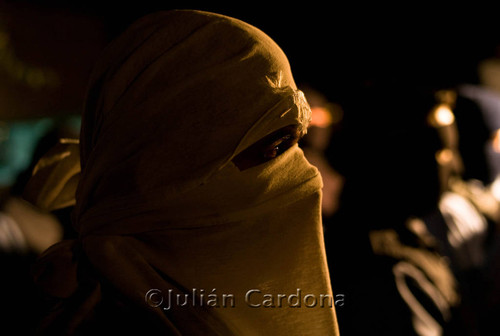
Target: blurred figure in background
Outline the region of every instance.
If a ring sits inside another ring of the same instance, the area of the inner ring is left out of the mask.
[[[463,229],[452,232],[452,243],[442,238],[449,252],[454,252],[453,259],[457,274],[468,294],[471,315],[474,316],[481,335],[490,335],[495,326],[500,304],[500,196],[499,190],[500,182],[500,93],[498,89],[499,75],[498,47],[479,60],[474,77],[454,87],[453,111],[456,121],[460,153],[463,161],[463,170],[460,178],[455,178],[450,181],[448,195],[452,194],[455,199],[462,198],[462,203],[443,200],[442,205],[451,214],[448,218],[448,223],[452,219]],[[463,206],[464,200],[470,202],[468,207]],[[474,211],[476,215],[470,216]]]
[[[451,267],[461,286],[464,320],[470,321],[471,334],[490,335],[497,315],[500,301],[499,272],[500,241],[499,237],[500,207],[498,193],[500,166],[499,134],[500,124],[500,96],[498,88],[498,48],[493,48],[477,58],[468,62],[453,73],[460,74],[451,85],[444,85],[436,93],[436,105],[433,109],[430,122],[438,132],[443,143],[443,149],[436,153],[442,184],[442,194],[439,204],[439,211],[426,218],[427,225],[439,242],[440,251],[449,258]]]
[[[343,128],[336,143],[327,151],[334,168],[346,178],[338,210],[330,219],[326,219],[326,248],[335,291],[345,295],[345,305],[337,309],[340,331],[344,335],[443,335],[456,333],[462,326],[458,324],[457,311],[460,306],[460,288],[447,260],[441,253],[436,238],[429,232],[423,219],[437,210],[442,191],[435,154],[444,146],[438,134],[428,123],[427,117],[435,103],[434,93],[425,88],[415,87],[389,80],[364,83],[351,97],[346,97],[341,103],[344,111]]]
[[[480,329],[478,312],[483,310],[484,298],[484,283],[483,270],[487,260],[487,240],[489,233],[489,221],[495,218],[497,211],[496,201],[484,191],[483,185],[489,181],[489,174],[485,154],[483,150],[488,137],[488,133],[478,106],[474,102],[458,93],[456,89],[444,89],[436,92],[436,105],[432,108],[428,117],[429,124],[435,128],[441,139],[443,146],[436,154],[441,185],[441,195],[437,211],[424,217],[427,227],[437,240],[440,252],[447,257],[459,284],[461,293],[461,314],[468,327],[468,335],[478,335]]]
[[[0,261],[3,270],[0,285],[2,289],[1,294],[2,326],[9,330],[15,330],[20,334],[31,334],[37,321],[40,308],[37,303],[37,292],[32,281],[30,269],[37,256],[47,248],[61,240],[71,232],[69,224],[69,212],[48,212],[23,199],[23,192],[35,165],[48,149],[55,145],[60,138],[73,137],[78,134],[78,118],[70,117],[66,118],[47,118],[40,120],[9,121],[3,124],[9,131],[1,143],[4,156],[0,168],[3,172],[3,185],[2,201],[0,213]]]
[[[489,91],[494,92],[498,95],[500,92],[500,44],[496,44],[493,48],[486,56],[482,58],[478,64],[477,70],[478,74],[478,80],[481,86],[488,89]]]
[[[7,330],[20,334],[31,334],[39,309],[30,271],[33,262],[42,251],[72,232],[66,223],[69,215],[68,208],[52,212],[42,210],[22,197],[23,190],[35,164],[42,155],[62,137],[78,136],[80,124],[80,114],[90,68],[107,39],[104,25],[99,19],[73,12],[66,6],[58,6],[52,3],[35,3],[31,1],[0,1],[0,186],[1,194],[0,223],[0,254],[2,270],[0,298],[1,306],[0,323],[2,331]]]
[[[308,161],[319,169],[322,176],[323,182],[322,214],[323,218],[331,217],[337,211],[339,199],[344,180],[342,176],[332,167],[325,154],[326,149],[331,145],[332,137],[340,130],[343,113],[342,108],[337,104],[330,102],[327,97],[318,90],[310,86],[304,85],[301,89],[304,93],[311,107],[312,113],[312,119],[308,129],[308,133],[301,139],[300,144]]]

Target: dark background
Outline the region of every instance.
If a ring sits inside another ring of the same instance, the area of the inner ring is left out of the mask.
[[[48,15],[89,18],[100,28],[106,42],[118,34],[137,18],[152,11],[179,8],[190,8],[212,11],[236,17],[260,28],[274,39],[283,49],[288,56],[297,82],[310,84],[326,94],[334,100],[343,95],[352,93],[353,88],[360,82],[375,78],[392,78],[402,84],[452,85],[458,82],[472,82],[476,80],[475,73],[477,61],[496,54],[496,48],[500,39],[493,8],[468,5],[461,8],[456,5],[440,8],[436,5],[370,5],[354,3],[349,5],[338,2],[289,1],[279,5],[271,2],[229,2],[223,3],[184,1],[135,1],[121,2],[88,0],[84,1],[5,1],[0,1],[22,13],[27,12],[38,13],[41,20]],[[67,29],[67,35],[61,38],[60,49],[71,47],[71,29]],[[86,70],[95,57],[93,53],[82,65]],[[97,50],[104,43],[96,40]],[[3,17],[10,14],[4,10]]]

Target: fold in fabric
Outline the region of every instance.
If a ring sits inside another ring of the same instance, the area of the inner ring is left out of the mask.
[[[310,119],[310,109],[302,93],[296,88],[287,59],[282,50],[263,31],[236,19],[202,11],[177,10],[151,14],[137,21],[105,50],[91,77],[79,143],[79,170],[73,163],[76,153],[63,146],[48,155],[35,172],[28,193],[36,203],[50,209],[74,204],[73,223],[80,239],[56,244],[42,255],[35,271],[38,284],[51,296],[63,299],[62,311],[51,315],[44,326],[45,330],[63,325],[66,330],[77,331],[97,307],[102,307],[111,293],[164,330],[174,334],[207,335],[211,334],[228,335],[293,334],[338,335],[334,305],[320,305],[319,298],[333,298],[324,249],[320,210],[322,181],[317,169],[309,164],[298,146],[294,146],[275,159],[241,172],[230,160],[259,139],[285,126],[296,125],[305,130]],[[201,304],[210,292],[229,295],[235,300],[231,306]],[[170,292],[182,295],[193,294],[187,305],[165,309]],[[262,301],[265,293],[274,298],[287,295],[267,309]],[[287,297],[300,294],[299,307],[291,306]],[[147,301],[150,293],[157,293],[156,301]]]
[[[57,145],[54,147],[40,159],[34,168],[32,175],[23,193],[24,198],[41,209],[48,211],[52,211],[75,205],[75,193],[77,185],[79,181],[80,167],[80,160],[79,143],[78,139],[60,139]]]

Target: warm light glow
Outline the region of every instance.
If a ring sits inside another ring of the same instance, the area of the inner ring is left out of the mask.
[[[497,177],[494,181],[490,186],[490,189],[491,193],[496,200],[499,201],[500,201],[500,177]]]
[[[492,141],[492,147],[495,152],[500,153],[500,129],[494,133],[494,135]]]
[[[454,115],[450,107],[446,104],[439,104],[433,111],[430,116],[430,121],[433,126],[437,127],[448,126],[454,123],[455,119]]]
[[[312,119],[310,125],[310,126],[314,126],[318,127],[325,128],[331,125],[333,121],[333,119],[331,113],[326,108],[320,107],[314,107],[311,109],[312,113]]]
[[[453,154],[452,150],[448,149],[442,149],[436,153],[436,158],[437,162],[441,165],[446,165],[450,163],[453,159]]]

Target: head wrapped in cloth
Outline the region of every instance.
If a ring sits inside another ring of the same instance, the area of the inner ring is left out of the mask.
[[[199,185],[247,146],[279,128],[291,123],[307,126],[309,109],[301,93],[297,92],[286,57],[276,44],[261,31],[240,21],[206,13],[187,11],[175,11],[151,15],[138,22],[109,48],[97,66],[92,80],[82,127],[81,150],[84,183],[79,187],[77,216],[85,216],[85,212],[96,204],[101,208],[110,207],[106,212],[112,211],[115,200],[145,203],[151,197],[155,199],[169,197]],[[251,134],[245,134],[258,122],[260,127],[253,127]],[[270,110],[274,110],[275,115],[265,115]]]
[[[81,173],[76,194],[73,223],[80,236],[78,243],[90,266],[103,279],[141,309],[153,315],[166,326],[182,332],[193,332],[197,313],[204,324],[202,334],[217,321],[239,334],[269,331],[277,335],[299,330],[320,330],[327,334],[336,334],[334,308],[300,309],[284,307],[278,310],[253,309],[244,302],[245,293],[252,288],[265,292],[297,294],[298,289],[316,295],[332,293],[326,266],[319,213],[321,181],[317,170],[306,161],[300,149],[294,146],[275,159],[241,172],[231,160],[251,145],[271,133],[286,126],[295,125],[305,130],[310,118],[310,109],[302,93],[296,89],[287,59],[281,49],[263,32],[239,20],[217,14],[187,10],[177,10],[152,14],[139,20],[105,50],[92,75],[83,118],[80,142]],[[42,258],[38,278],[54,296],[67,297],[77,291],[82,269],[70,248],[76,244],[64,242],[48,250]],[[236,307],[198,312],[163,310],[144,303],[144,296],[152,287],[166,293],[172,288],[182,293],[195,289],[216,290],[236,296]],[[57,262],[73,272],[72,279],[59,293],[53,282]],[[53,161],[39,172],[59,164]],[[43,267],[51,262],[56,264],[51,268]],[[202,317],[214,315],[214,320]]]

